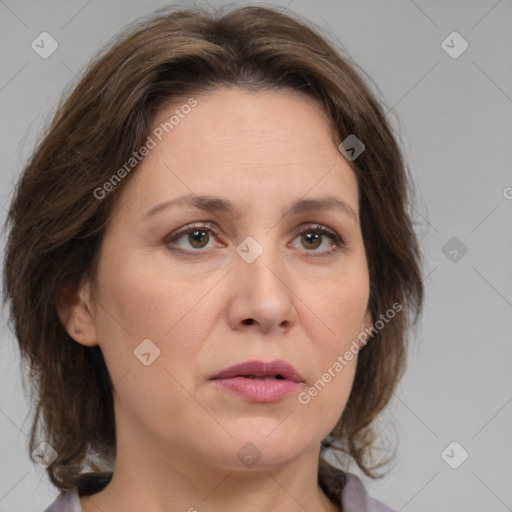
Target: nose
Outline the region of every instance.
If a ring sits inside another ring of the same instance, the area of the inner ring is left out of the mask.
[[[265,247],[256,259],[249,263],[250,259],[244,259],[242,251],[235,259],[235,267],[230,273],[228,312],[228,319],[232,328],[236,330],[258,330],[262,333],[267,334],[273,331],[277,334],[290,329],[295,324],[297,315],[294,304],[296,298],[290,276],[278,251]]]

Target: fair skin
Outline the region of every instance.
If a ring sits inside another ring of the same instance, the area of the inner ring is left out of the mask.
[[[293,91],[250,92],[245,90],[221,88],[208,95],[195,96],[198,103],[145,157],[122,191],[103,241],[95,281],[85,281],[74,301],[58,301],[58,313],[69,334],[80,344],[100,346],[114,385],[117,453],[113,479],[101,493],[79,499],[84,512],[177,511],[338,511],[316,484],[320,442],[338,422],[349,396],[355,372],[356,356],[308,404],[299,403],[298,394],[313,385],[372,321],[368,308],[369,276],[359,220],[357,177],[336,147],[338,143],[321,108],[311,99]],[[231,365],[250,360],[270,361],[285,360],[303,375],[298,390],[272,403],[257,403],[216,387],[210,377]],[[190,206],[170,207],[144,218],[145,213],[156,205],[187,194],[212,196],[232,202],[238,212],[201,210]],[[346,208],[327,208],[284,214],[295,200],[328,197],[340,199]],[[234,250],[250,235],[264,251],[250,264]],[[160,356],[146,367],[133,352],[147,338],[160,350]],[[236,454],[250,441],[262,455],[256,464],[247,468]],[[173,242],[167,235],[191,224],[207,233],[197,242],[182,232]],[[165,122],[183,102],[175,102],[160,109],[154,125]],[[317,225],[324,226],[345,240],[340,248],[324,233],[312,240]]]

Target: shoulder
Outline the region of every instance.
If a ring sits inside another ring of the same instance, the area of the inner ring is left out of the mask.
[[[78,493],[76,490],[68,492],[63,492],[42,512],[82,512]]]
[[[362,511],[367,512],[395,512],[395,511],[380,501],[369,496],[362,483],[357,476],[347,472],[346,477],[346,483],[342,492],[342,501],[345,512],[358,512]]]
[[[356,475],[346,472],[331,464],[321,458],[319,462],[319,483],[321,488],[334,503],[339,503],[342,507],[343,512],[396,512],[383,503],[371,497],[367,492],[362,482]]]
[[[89,496],[101,491],[110,481],[112,477],[112,472],[90,472],[81,474],[75,483],[76,487],[68,491],[61,491],[60,495],[42,512],[82,512],[79,496]]]

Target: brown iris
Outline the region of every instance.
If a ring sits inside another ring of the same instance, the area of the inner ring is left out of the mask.
[[[307,231],[303,233],[302,237],[301,237],[303,241],[307,239],[307,243],[304,245],[308,248],[316,249],[320,245],[321,241],[321,235],[308,231]],[[312,244],[308,246],[307,244]]]
[[[197,229],[192,231],[188,233],[188,238],[191,244],[195,248],[202,248],[206,246],[209,240],[209,235],[207,230]],[[199,245],[205,241],[204,245]]]

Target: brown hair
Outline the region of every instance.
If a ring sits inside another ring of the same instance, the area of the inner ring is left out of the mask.
[[[353,459],[367,475],[376,477],[375,469],[381,466],[370,456],[377,437],[373,421],[387,404],[405,367],[407,331],[417,319],[423,300],[419,250],[407,207],[409,190],[406,166],[381,106],[346,55],[324,39],[300,17],[273,9],[253,6],[212,14],[200,9],[170,9],[159,12],[133,26],[112,41],[90,65],[79,82],[60,107],[18,181],[6,223],[10,228],[4,264],[4,300],[10,300],[10,318],[23,358],[29,366],[36,406],[31,432],[29,452],[45,439],[58,453],[58,457],[47,469],[50,481],[60,489],[86,488],[86,469],[97,474],[110,470],[115,458],[115,431],[112,384],[99,347],[87,347],[72,340],[60,323],[55,306],[56,293],[66,286],[76,287],[84,276],[94,276],[97,254],[116,199],[129,176],[101,201],[93,194],[146,141],[156,110],[171,98],[208,91],[223,85],[259,90],[281,88],[301,91],[320,102],[341,141],[353,133],[367,146],[364,152],[350,164],[358,179],[361,225],[370,274],[370,309],[374,320],[396,303],[403,307],[390,322],[375,334],[360,353],[353,388],[346,407],[334,431],[322,442],[321,463],[327,449]]]

